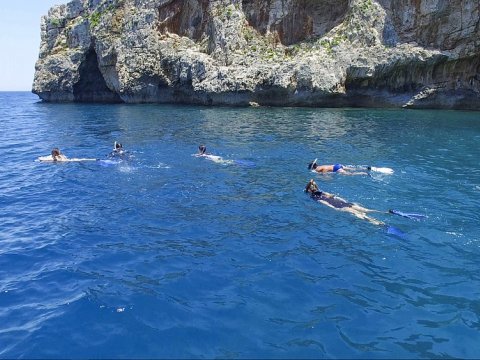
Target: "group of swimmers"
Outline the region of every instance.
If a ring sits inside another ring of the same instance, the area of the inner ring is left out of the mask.
[[[96,161],[100,159],[80,158],[69,158],[61,152],[59,148],[56,147],[52,149],[50,158],[49,156],[40,157],[39,160],[42,161],[65,162],[74,161]],[[111,158],[119,157],[127,153],[123,148],[122,144],[115,141],[113,149],[109,156]]]
[[[349,202],[342,198],[332,194],[320,190],[313,178],[307,184],[305,188],[305,192],[310,195],[312,199],[320,203],[336,210],[348,212],[361,219],[366,220],[375,225],[382,226],[386,224],[368,215],[370,212],[382,213],[388,213],[399,214],[395,210],[383,211],[375,210],[366,208],[358,204]],[[363,171],[356,171],[355,168],[339,164],[327,165],[318,165],[315,160],[308,164],[308,169],[317,173],[325,174],[326,173],[337,173],[347,175],[369,175],[369,171],[371,171],[373,167],[366,167],[367,172]],[[52,161],[56,162],[73,161],[99,160],[97,159],[68,159],[57,147],[51,150],[51,157],[40,158],[41,161]],[[205,157],[216,162],[221,162],[224,160],[219,156],[214,155],[207,153],[207,147],[203,144],[198,147],[198,152],[196,156],[201,157]],[[127,153],[123,148],[121,143],[115,142],[112,152],[109,155],[110,158],[121,157]],[[226,163],[233,163],[231,160]]]
[[[375,210],[366,208],[358,204],[350,202],[342,198],[324,191],[320,190],[313,178],[307,184],[305,188],[305,192],[310,195],[312,199],[320,203],[336,210],[348,212],[361,219],[366,220],[375,225],[384,226],[385,223],[370,216],[368,214],[373,212],[378,213],[386,213],[395,214],[403,216],[403,214],[394,210],[384,211]],[[389,175],[393,170],[386,168],[375,168],[368,166],[364,167],[366,171],[358,171],[355,167],[340,165],[342,164],[322,165],[317,164],[316,159],[308,164],[308,169],[317,173],[325,174],[328,173],[336,173],[346,175],[370,175],[370,171],[375,170],[382,170]],[[220,158],[220,157],[207,153],[207,149],[205,145],[199,145],[197,156],[211,158]]]

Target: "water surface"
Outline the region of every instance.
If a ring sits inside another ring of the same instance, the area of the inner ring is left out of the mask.
[[[259,108],[254,109],[134,105],[45,104],[29,93],[0,93],[0,151],[3,160],[0,175],[0,358],[201,358],[426,358],[447,357],[478,358],[480,354],[480,235],[479,231],[480,185],[480,118],[477,112],[329,109]],[[377,218],[405,232],[404,238],[388,234],[385,229],[313,202],[301,191],[312,176],[322,189],[373,209],[412,211],[429,216],[420,222],[380,213]],[[119,140],[134,158],[118,164],[92,163],[40,163],[33,160],[57,146],[68,156],[103,158]],[[315,157],[320,162],[393,167],[394,175],[348,176],[311,174],[305,166]],[[245,160],[256,166],[223,165],[192,156],[203,142],[210,152],[231,160]]]

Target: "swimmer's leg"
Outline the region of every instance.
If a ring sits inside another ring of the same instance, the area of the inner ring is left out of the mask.
[[[360,209],[352,206],[353,207],[341,209],[348,212],[349,212],[358,218],[364,220],[366,220],[375,225],[379,226],[384,225],[384,223],[378,220],[367,215],[365,211],[359,210],[365,208],[360,207]]]
[[[365,219],[371,223],[378,226],[382,226],[386,224],[385,223],[381,221],[371,217],[365,215]]]
[[[362,212],[366,213],[373,212],[378,212],[383,213],[383,211],[373,210],[375,209],[369,209],[357,204],[354,204],[350,207],[353,209]]]

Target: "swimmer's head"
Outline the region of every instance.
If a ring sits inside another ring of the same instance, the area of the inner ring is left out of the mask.
[[[115,149],[119,150],[120,149],[122,148],[122,144],[120,143],[115,142]]]
[[[57,148],[53,148],[51,152],[51,156],[54,157],[59,156],[61,154],[59,149]]]
[[[308,169],[311,170],[315,170],[317,167],[318,166],[315,161],[308,164]]]
[[[201,154],[205,154],[206,150],[206,146],[204,145],[200,145],[199,148],[199,153]]]
[[[318,191],[318,187],[314,180],[315,179],[311,179],[307,184],[305,188],[305,191],[309,193],[316,193],[314,192]]]

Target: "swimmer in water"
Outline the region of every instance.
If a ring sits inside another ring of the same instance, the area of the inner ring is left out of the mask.
[[[92,161],[96,161],[99,159],[93,158],[68,158],[63,154],[61,152],[58,148],[53,148],[51,152],[51,155],[47,156],[41,156],[36,160],[43,162],[77,162]]]
[[[206,154],[206,150],[207,150],[205,145],[201,145],[198,147],[199,151],[198,154],[199,156],[206,155],[208,154]]]
[[[68,161],[68,159],[65,155],[60,152],[59,148],[53,148],[51,152],[51,156],[53,161]]]
[[[121,143],[119,143],[115,142],[114,145],[114,151],[121,152],[119,151],[123,151],[123,147]]]
[[[114,147],[112,152],[118,154],[123,154],[125,152],[123,148],[123,146],[122,144],[115,141],[114,143]]]
[[[209,153],[207,153],[207,149],[205,145],[199,145],[198,150],[200,151],[196,154],[194,155],[197,157],[203,157],[217,163],[228,164],[232,162],[229,160],[224,160],[221,156],[213,155]]]
[[[357,204],[348,202],[345,200],[332,194],[325,192],[319,190],[318,186],[312,178],[307,184],[305,190],[314,200],[337,210],[348,212],[361,219],[366,220],[372,223],[372,224],[381,226],[386,224],[378,220],[367,215],[368,213],[373,212],[381,212],[381,211],[369,209],[363,207]]]
[[[124,159],[129,159],[130,157],[130,155],[128,151],[124,150],[123,146],[122,144],[115,141],[114,143],[114,147],[112,151],[112,152],[107,156],[111,158]]]
[[[361,171],[363,172],[356,171],[352,168],[340,164],[326,165],[318,165],[316,162],[317,158],[314,161],[308,164],[308,169],[312,171],[314,171],[318,173],[339,173],[345,175],[370,175],[368,174],[370,173]],[[372,169],[369,167],[366,168],[369,172]]]

